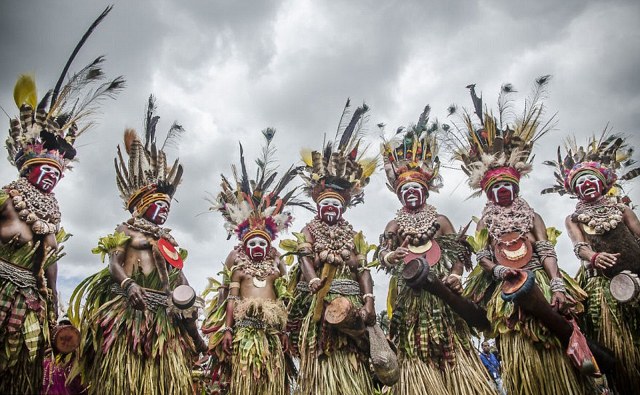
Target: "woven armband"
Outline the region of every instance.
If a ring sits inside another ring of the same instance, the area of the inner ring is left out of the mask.
[[[553,244],[547,240],[540,240],[535,242],[533,246],[538,256],[541,263],[547,258],[553,258],[557,259],[557,255],[554,248]]]
[[[573,251],[575,255],[579,260],[583,260],[579,254],[581,248],[584,247],[590,247],[590,244],[586,242],[576,242],[573,247]]]

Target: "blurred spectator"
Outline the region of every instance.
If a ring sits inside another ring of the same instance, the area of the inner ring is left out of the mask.
[[[501,375],[501,363],[493,352],[491,352],[491,348],[488,341],[484,341],[482,344],[482,351],[480,354],[480,358],[482,362],[487,369],[494,383],[498,393],[501,395],[506,395],[506,392],[503,386]]]

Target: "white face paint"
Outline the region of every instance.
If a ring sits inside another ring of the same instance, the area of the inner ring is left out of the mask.
[[[511,204],[515,199],[515,195],[514,184],[510,182],[506,181],[501,181],[496,183],[491,187],[490,191],[491,193],[490,198],[496,203],[503,206],[507,206]]]
[[[245,241],[245,252],[252,260],[259,261],[265,258],[266,255],[269,248],[269,243],[264,237],[260,236],[255,236]]]
[[[408,208],[418,208],[422,206],[425,202],[426,198],[424,192],[424,187],[416,182],[409,182],[403,185],[402,185],[399,191],[400,198],[403,205]]]
[[[147,213],[147,219],[157,224],[161,224],[165,223],[168,217],[169,207],[169,203],[163,200],[159,200],[154,202],[150,206]]]
[[[326,198],[321,200],[318,204],[318,211],[320,219],[329,224],[336,224],[341,217],[343,209],[343,206],[341,201],[335,198]]]
[[[598,177],[592,174],[587,173],[580,176],[576,179],[575,185],[575,189],[578,193],[579,197],[584,200],[590,201],[594,200],[602,195],[603,186],[602,182]]]
[[[57,184],[60,179],[61,175],[60,171],[56,167],[46,164],[41,164],[32,168],[28,176],[28,180],[35,186],[39,189],[44,192],[50,192]]]

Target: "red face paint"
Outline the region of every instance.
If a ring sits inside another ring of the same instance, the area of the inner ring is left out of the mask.
[[[513,203],[516,197],[518,192],[516,184],[506,181],[500,181],[491,186],[491,188],[486,192],[489,199],[495,203],[501,206],[508,206]]]
[[[425,204],[427,197],[427,192],[425,187],[416,182],[409,182],[403,185],[402,185],[398,192],[398,196],[400,200],[404,207],[409,209],[414,210],[421,208]]]
[[[247,240],[244,244],[244,248],[245,254],[249,256],[253,261],[262,261],[266,256],[270,248],[270,242],[265,238],[261,236],[254,236]]]
[[[61,177],[60,171],[55,167],[48,164],[39,164],[31,167],[27,176],[27,180],[39,190],[46,193],[50,193],[58,183]]]
[[[604,185],[600,179],[596,176],[592,174],[587,173],[580,176],[576,179],[575,184],[575,189],[577,194],[580,199],[586,202],[596,201],[595,200],[602,196],[604,189]]]
[[[340,219],[342,215],[343,210],[343,206],[341,201],[337,199],[333,198],[325,198],[320,201],[317,205],[318,217],[324,222],[330,225],[336,224]]]
[[[166,222],[170,208],[169,203],[163,200],[158,200],[151,203],[144,214],[144,218],[158,225],[162,225]]]

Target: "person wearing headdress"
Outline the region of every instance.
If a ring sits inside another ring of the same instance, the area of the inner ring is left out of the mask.
[[[9,136],[6,141],[9,161],[19,171],[19,178],[0,189],[0,393],[37,393],[42,387],[44,354],[50,343],[50,332],[56,324],[58,307],[57,298],[57,261],[63,256],[61,243],[69,237],[60,226],[61,216],[54,189],[76,157],[75,140],[92,126],[88,116],[97,110],[100,99],[114,96],[125,84],[121,77],[106,81],[101,67],[105,59],[101,56],[68,78],[67,73],[75,56],[90,33],[110,11],[109,6],[91,26],[70,57],[54,88],[39,101],[34,77],[26,75],[20,76],[14,88],[14,98],[21,116],[10,120]]]
[[[305,166],[299,173],[305,184],[304,191],[316,204],[317,214],[296,236],[296,253],[299,258],[299,264],[291,273],[294,288],[294,299],[291,303],[288,328],[291,333],[293,352],[301,358],[296,393],[301,394],[317,393],[353,395],[374,393],[374,382],[369,367],[369,353],[361,348],[358,342],[327,322],[324,313],[328,304],[339,298],[352,308],[354,319],[371,326],[376,321],[372,278],[366,264],[366,244],[361,233],[357,234],[350,223],[343,216],[345,210],[363,201],[364,189],[376,166],[377,159],[365,159],[359,149],[361,138],[362,122],[368,108],[365,104],[352,111],[347,100],[335,140],[326,143],[321,151],[302,150],[302,155]]]
[[[239,395],[265,394],[282,395],[290,393],[290,384],[287,375],[288,364],[284,357],[288,346],[286,331],[287,312],[284,302],[288,295],[285,279],[286,270],[278,252],[272,245],[280,233],[288,229],[294,220],[287,208],[291,206],[302,206],[311,209],[308,203],[295,199],[296,187],[285,193],[285,189],[298,173],[292,165],[278,181],[277,173],[273,166],[273,156],[275,152],[272,142],[276,131],[272,127],[262,131],[265,141],[261,156],[256,161],[258,168],[256,179],[250,179],[246,168],[242,145],[240,145],[240,175],[233,171],[235,179],[231,182],[227,177],[222,176],[221,190],[210,209],[222,213],[229,236],[236,236],[240,242],[227,257],[225,265],[229,270],[228,295],[224,304],[224,325],[219,325],[210,338],[210,347],[215,364],[226,364],[230,371],[228,394]],[[212,314],[202,327],[206,331],[217,323],[210,321]]]
[[[129,162],[125,162],[119,145],[115,161],[116,183],[131,218],[117,226],[114,233],[101,238],[98,245],[92,252],[110,258],[108,267],[82,281],[72,293],[70,319],[75,324],[80,323],[81,339],[78,361],[71,374],[80,374],[89,394],[191,394],[190,369],[193,355],[206,350],[206,345],[196,329],[197,303],[193,305],[195,294],[191,288],[192,298],[185,298],[183,292],[191,289],[182,270],[187,253],[181,249],[168,228],[162,226],[168,217],[172,199],[181,180],[183,169],[177,160],[169,167],[165,148],[175,142],[184,132],[183,127],[174,121],[162,145],[156,142],[156,128],[159,118],[155,113],[156,108],[154,96],[149,97],[144,126],[144,140],[140,140],[134,129],[127,129],[124,134],[124,143]],[[80,315],[80,304],[84,297],[84,307]],[[181,295],[177,298],[178,288]]]
[[[585,333],[612,350],[619,363],[615,372],[611,376],[613,386],[618,393],[630,393],[640,388],[640,311],[637,294],[640,287],[638,258],[640,254],[640,221],[629,205],[630,201],[621,194],[623,183],[640,175],[639,168],[627,169],[635,163],[631,157],[633,150],[622,136],[610,133],[605,129],[599,138],[591,137],[585,146],[577,146],[575,138],[568,138],[565,145],[566,154],[563,159],[559,146],[557,161],[548,161],[544,163],[556,168],[555,176],[557,184],[542,191],[543,194],[555,192],[578,199],[575,211],[566,218],[565,225],[573,243],[575,255],[582,263],[576,279],[588,294],[583,320]],[[625,172],[618,178],[616,173]]]
[[[388,223],[382,235],[378,258],[383,268],[392,275],[389,291],[390,334],[398,351],[401,369],[400,381],[392,388],[392,393],[405,395],[433,391],[444,394],[492,394],[493,390],[488,384],[489,378],[486,374],[471,342],[471,332],[465,321],[442,299],[425,289],[414,289],[406,283],[401,275],[406,259],[425,256],[431,271],[456,293],[462,294],[461,278],[466,264],[470,271],[470,252],[457,236],[453,226],[447,217],[439,213],[427,200],[430,192],[438,192],[442,185],[442,178],[440,174],[439,145],[436,137],[439,126],[437,122],[429,123],[430,106],[426,106],[417,123],[406,128],[399,128],[395,136],[382,144],[381,151],[389,188],[400,200],[402,208],[397,211],[395,218]]]
[[[463,127],[455,124],[449,131],[449,140],[453,147],[454,159],[461,161],[463,170],[469,178],[468,183],[478,196],[484,192],[488,199],[477,226],[476,239],[476,256],[478,265],[469,276],[464,294],[475,301],[486,305],[488,318],[493,326],[486,337],[495,338],[503,360],[503,380],[507,393],[528,394],[583,394],[592,392],[592,379],[581,375],[565,354],[569,339],[559,338],[547,322],[543,321],[543,315],[559,317],[561,329],[571,328],[571,324],[558,314],[569,315],[581,312],[583,308],[581,302],[587,296],[568,275],[559,269],[554,245],[549,241],[544,221],[520,195],[520,179],[532,171],[532,150],[535,143],[553,127],[553,117],[545,121],[543,101],[550,76],[538,77],[521,116],[515,117],[512,94],[515,90],[511,84],[503,85],[498,101],[498,116],[483,107],[481,97],[476,96],[474,84],[469,86],[478,122],[466,111],[462,114]],[[527,302],[539,302],[532,308]],[[581,333],[576,329],[572,331],[577,337]],[[449,113],[456,112],[453,106]]]

